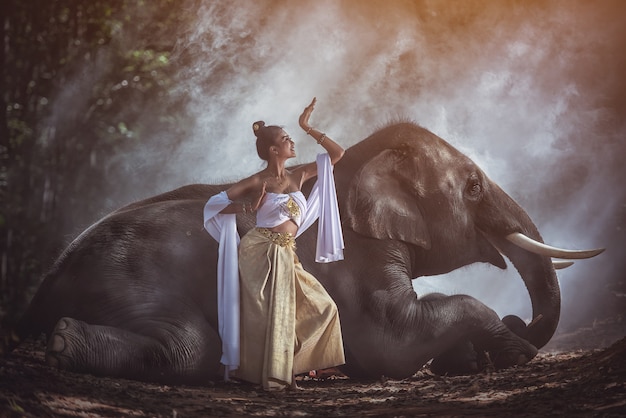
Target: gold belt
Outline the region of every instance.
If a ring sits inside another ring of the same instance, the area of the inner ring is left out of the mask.
[[[275,232],[266,228],[258,227],[255,229],[260,232],[264,236],[274,243],[282,247],[289,247],[295,250],[296,248],[294,235],[288,232]]]

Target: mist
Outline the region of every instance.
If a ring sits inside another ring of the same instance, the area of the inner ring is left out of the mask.
[[[324,1],[310,2],[256,1],[202,2],[184,1],[175,7],[197,7],[197,20],[190,26],[174,30],[177,40],[171,61],[180,67],[180,82],[172,92],[172,100],[184,98],[185,108],[179,110],[191,121],[186,138],[173,138],[166,133],[108,162],[112,167],[134,167],[132,172],[146,179],[141,190],[124,187],[124,170],[111,170],[116,189],[103,198],[103,207],[116,208],[133,200],[191,183],[219,183],[237,180],[264,168],[255,150],[251,125],[256,119],[284,126],[296,141],[297,163],[312,161],[320,148],[298,128],[297,117],[314,96],[319,100],[310,122],[347,148],[393,120],[412,120],[437,134],[474,160],[497,183],[528,212],[547,243],[569,249],[607,247],[606,253],[558,272],[563,297],[563,328],[590,319],[602,304],[608,281],[623,280],[626,215],[625,167],[622,160],[626,154],[626,6],[620,1]],[[413,280],[418,295],[431,290],[474,295],[501,315],[514,314],[530,320],[530,301],[522,281],[511,265],[505,272],[485,265],[470,266],[447,276]]]

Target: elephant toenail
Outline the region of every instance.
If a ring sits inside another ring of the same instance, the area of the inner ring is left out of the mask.
[[[68,321],[63,318],[57,322],[56,328],[60,330],[64,330],[64,329],[68,328],[69,324]]]
[[[49,344],[48,351],[60,353],[61,352],[65,349],[65,340],[62,336],[58,335],[54,335],[51,339]]]

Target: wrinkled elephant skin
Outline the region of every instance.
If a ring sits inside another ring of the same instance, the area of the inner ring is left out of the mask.
[[[348,150],[334,170],[346,244],[344,261],[328,264],[314,263],[316,228],[311,228],[298,239],[298,254],[305,268],[321,281],[339,306],[347,361],[344,370],[349,376],[409,377],[433,357],[442,372],[476,370],[476,353],[487,352],[498,368],[528,362],[553,334],[559,321],[560,291],[550,258],[522,250],[504,238],[516,231],[541,242],[539,233],[525,211],[483,173],[473,162],[436,135],[416,125],[402,122],[382,129]],[[202,209],[207,199],[228,185],[191,185],[119,209],[84,231],[66,250],[45,277],[18,330],[22,338],[44,332],[49,339],[46,357],[49,364],[68,370],[171,383],[204,383],[220,374],[221,343],[217,331],[216,288],[217,243],[202,229]],[[518,270],[529,291],[534,313],[543,317],[532,329],[522,327],[525,340],[509,330],[493,311],[475,299],[464,295],[417,297],[410,280],[421,276],[442,274],[479,261],[505,269],[504,253]],[[242,235],[254,224],[251,215],[238,217],[238,229]],[[448,360],[462,364],[447,367]]]

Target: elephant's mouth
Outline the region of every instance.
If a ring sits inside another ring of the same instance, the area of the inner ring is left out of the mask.
[[[502,269],[507,269],[505,257],[510,260],[524,282],[529,293],[532,305],[532,316],[522,332],[515,332],[539,348],[544,346],[550,339],[554,333],[558,324],[560,315],[560,292],[555,270],[571,266],[574,260],[593,257],[603,252],[605,249],[581,250],[571,250],[550,246],[519,232],[510,233],[501,235],[491,233],[478,229],[478,239],[476,243],[475,252],[465,254],[473,260],[470,264],[477,262],[485,262]],[[438,272],[431,278],[420,276],[421,280],[414,282],[414,286],[418,294],[425,294],[442,291],[438,279],[452,270],[445,272]],[[461,261],[464,266],[469,263]],[[459,292],[457,287],[453,292]],[[521,323],[526,322],[518,318]]]
[[[584,259],[594,257],[603,252],[604,248],[589,250],[569,250],[551,246],[538,241],[519,232],[515,232],[499,238],[490,237],[489,241],[497,250],[501,254],[506,256],[510,259],[524,281],[530,294],[533,310],[532,322],[518,333],[538,348],[545,345],[550,339],[554,333],[558,324],[560,313],[560,292],[558,282],[556,278],[555,269],[564,268],[572,265],[574,259]]]

